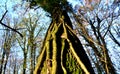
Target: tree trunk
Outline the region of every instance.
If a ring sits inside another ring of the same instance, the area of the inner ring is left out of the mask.
[[[35,54],[36,56],[35,52],[36,48],[36,44],[34,38],[34,30],[36,29],[33,29],[30,33],[30,39],[29,37],[30,41],[30,56],[31,62],[30,60],[31,65],[30,63],[30,70],[31,68],[30,74],[33,74],[33,72],[35,68]]]
[[[10,56],[6,55],[6,61],[5,62],[3,74],[5,74],[7,64],[8,60],[8,57]]]
[[[23,67],[23,74],[26,74],[26,70],[27,62],[27,54],[24,50],[24,56]]]
[[[44,41],[43,46],[41,50],[40,55],[38,59],[38,62],[35,69],[34,74],[85,74],[95,74],[90,62],[86,53],[82,46],[82,45],[77,37],[74,33],[73,31],[71,22],[66,11],[62,11],[56,10],[55,14],[53,14],[53,20],[48,30]]]
[[[2,70],[4,61],[5,55],[5,51],[3,51],[1,63],[0,68],[0,74],[2,74]]]

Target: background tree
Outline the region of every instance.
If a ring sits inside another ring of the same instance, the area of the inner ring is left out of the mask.
[[[0,73],[1,73],[5,74],[6,68],[8,61],[10,53],[12,47],[16,45],[14,44],[15,42],[15,36],[16,36],[15,32],[9,30],[8,28],[4,27],[3,31],[4,29],[3,39],[4,37],[2,48],[3,52],[2,56],[2,60],[1,64]],[[10,20],[8,16],[6,19],[5,17],[6,20],[5,21],[8,26],[10,26],[11,22],[10,24]],[[15,26],[14,25],[14,27],[15,27]]]
[[[88,54],[92,55],[91,56],[91,60],[92,59],[96,67],[98,73],[111,73],[115,74],[116,73],[115,66],[113,64],[112,60],[111,60],[109,52],[111,50],[107,47],[109,47],[107,43],[108,43],[109,34],[109,30],[113,29],[114,24],[115,20],[118,20],[119,13],[118,11],[120,10],[116,11],[115,11],[116,6],[112,4],[113,5],[107,5],[102,0],[97,3],[96,2],[93,6],[92,2],[94,2],[94,0],[90,0],[92,1],[88,3],[88,6],[84,6],[84,5],[81,6],[76,6],[76,8],[78,7],[78,10],[76,14],[73,13],[73,17],[74,17],[76,23],[77,33],[79,33],[79,37],[81,34],[86,43],[84,45],[86,48],[88,52]],[[118,40],[116,40],[117,44],[119,44]],[[94,57],[92,57],[93,55],[91,54],[94,54]],[[91,48],[92,50],[89,49]],[[109,3],[108,1],[107,3]],[[106,5],[106,9],[105,7]],[[114,36],[116,36],[115,34]]]
[[[35,10],[35,11],[31,9],[31,10],[26,7],[25,6],[29,3],[22,3],[24,4],[19,3],[17,4],[13,5],[13,9],[12,13],[14,14],[12,17],[10,16],[9,15],[10,19],[6,19],[7,16],[2,17],[2,20],[3,18],[5,19],[1,21],[4,23],[2,24],[4,24],[11,27],[11,29],[14,23],[15,27],[13,27],[13,29],[22,33],[22,31],[24,36],[23,38],[18,35],[17,37],[15,33],[16,32],[11,31],[12,30],[8,28],[8,27],[4,29],[1,30],[6,30],[2,32],[6,32],[7,30],[8,34],[10,32],[10,36],[7,36],[7,34],[5,39],[5,37],[1,38],[0,42],[2,42],[2,38],[3,39],[3,43],[2,44],[4,43],[4,39],[7,40],[6,38],[10,38],[9,39],[6,43],[8,43],[9,40],[12,42],[8,44],[16,44],[14,45],[16,46],[12,46],[10,51],[9,52],[8,64],[6,64],[6,70],[2,68],[3,71],[5,71],[5,73],[12,74],[19,73],[23,73],[25,74],[25,72],[30,73],[30,70],[32,74],[33,69],[29,68],[32,67],[28,64],[32,63],[30,64],[34,67],[36,63],[36,61],[41,45],[40,45],[43,37],[44,39],[44,36],[43,36],[45,32],[44,29],[46,29],[47,26],[43,25],[46,24],[43,20],[39,20],[39,19],[43,18],[43,17],[45,13],[42,13],[41,10]],[[31,34],[35,35],[32,37],[34,41],[33,40],[34,45],[32,44],[31,43],[30,36],[31,38],[30,34]],[[35,50],[34,54],[31,55],[33,56],[29,56],[32,54],[29,54],[34,52],[32,51],[31,53],[31,49]],[[21,46],[23,51],[25,55],[25,56],[22,56],[22,52],[20,46]],[[0,60],[2,60],[1,57],[4,56],[1,52],[0,56]],[[3,65],[3,67],[1,63],[2,61],[0,61],[0,64],[3,68],[4,67],[4,63]],[[7,12],[9,13],[6,12],[8,16],[10,13],[10,11]],[[3,50],[1,45],[1,49],[0,51],[4,51]],[[25,47],[28,52],[24,51]],[[26,61],[24,61],[24,57],[26,58]],[[15,56],[14,56],[15,54],[19,54]],[[36,48],[31,48],[31,47],[35,47]],[[49,22],[48,22],[45,20],[48,24]],[[12,36],[11,34],[12,32],[13,34]],[[17,38],[18,40],[17,42],[16,40]],[[26,65],[26,67],[24,66],[22,65]],[[29,17],[29,18],[27,17],[28,15]],[[2,34],[1,32],[0,36]],[[11,38],[15,37],[14,38],[14,39]],[[37,21],[32,21],[35,20]],[[34,11],[34,15],[33,13]],[[40,14],[41,12],[42,14]],[[42,17],[40,16],[42,15]],[[47,20],[49,21],[49,19]],[[27,59],[26,57],[27,55]],[[3,59],[5,59],[4,57]],[[31,59],[32,57],[32,61]],[[25,70],[24,72],[24,68]],[[27,9],[29,10],[26,10]],[[20,12],[21,11],[23,12]],[[14,42],[15,40],[15,43]],[[35,45],[37,46],[34,46]],[[5,61],[6,63],[6,60]],[[23,63],[24,62],[26,63]]]
[[[41,41],[38,40],[40,40],[40,36],[39,36],[41,32],[44,28],[44,26],[39,28],[40,29],[36,28],[40,25],[38,25],[39,21],[39,18],[41,14],[39,15],[35,14],[37,15],[34,15],[28,14],[28,18],[23,18],[19,26],[21,26],[21,28],[25,28],[26,29],[22,31],[24,32],[22,33],[24,37],[21,39],[22,38],[18,38],[18,41],[21,48],[23,52],[24,57],[23,64],[23,74],[26,74],[26,69],[29,68],[30,68],[30,72],[31,70],[30,74],[32,74],[36,64],[36,59],[38,54],[36,53],[40,51],[38,51],[39,46],[38,48],[39,45],[40,47]],[[27,67],[27,64],[29,61],[30,65],[30,66]]]

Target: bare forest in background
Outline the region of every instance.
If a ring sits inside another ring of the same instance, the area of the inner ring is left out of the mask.
[[[44,61],[48,58],[52,58],[50,57],[55,53],[50,53],[56,51],[50,49],[52,49],[56,45],[60,45],[57,49],[61,48],[60,54],[59,54],[57,50],[58,55],[62,55],[61,56],[62,60],[65,60],[64,57],[64,53],[68,53],[68,57],[67,55],[65,55],[67,59],[70,55],[73,61],[74,60],[76,61],[76,54],[80,53],[78,52],[72,54],[72,46],[75,51],[76,51],[74,47],[74,43],[79,44],[81,44],[79,42],[77,43],[71,40],[71,39],[73,39],[68,37],[70,36],[77,40],[75,41],[80,41],[83,48],[84,49],[83,53],[85,51],[89,59],[95,74],[120,74],[120,59],[119,61],[120,55],[120,6],[120,1],[118,0],[113,0],[115,1],[109,0],[78,0],[76,4],[73,7],[71,2],[69,6],[68,4],[66,11],[68,11],[67,14],[73,27],[64,25],[64,23],[70,24],[68,23],[61,17],[57,18],[58,20],[56,21],[56,17],[58,13],[55,14],[51,14],[45,11],[42,7],[34,5],[34,2],[21,1],[19,2],[14,3],[9,8],[9,1],[4,1],[3,2],[0,6],[0,58],[0,74],[34,74],[32,73],[38,74],[36,68],[38,67],[37,65],[41,66],[42,65],[37,64],[40,60]],[[73,68],[77,68],[76,69],[75,71],[80,70],[75,66],[79,64],[79,60],[78,59],[78,63],[74,63],[73,63],[75,67],[71,68],[64,65],[60,67],[63,69],[63,73],[66,73],[65,68],[71,72],[78,74],[80,73],[83,74],[80,72],[73,72]],[[46,53],[43,54],[42,58],[46,58],[44,59],[39,59],[41,54],[46,51]],[[56,41],[55,45],[54,43],[54,39],[50,38],[53,37],[56,36]],[[55,63],[59,66],[59,63],[64,63],[64,61],[60,62],[59,61]],[[69,49],[69,51],[62,51],[63,48]],[[50,66],[43,67],[45,66],[42,66],[41,68],[44,68],[39,71],[44,71],[43,69]],[[63,24],[63,26],[58,26],[60,25],[55,26],[54,24]],[[86,65],[84,66],[88,65],[86,61],[81,61]],[[55,21],[53,21],[51,16],[53,16],[54,15]],[[81,71],[85,72],[84,68],[81,68]],[[51,52],[47,52],[47,48],[48,50],[49,48]],[[58,29],[63,29],[62,33],[61,34],[61,30]],[[64,13],[60,14],[65,16],[65,14]],[[70,62],[66,60],[69,64],[71,63]],[[59,44],[59,41],[61,41],[61,44]],[[70,46],[68,47],[67,47],[68,44]],[[88,71],[90,70],[87,67]],[[11,0],[11,2],[15,2],[13,1]],[[47,43],[48,41],[49,39],[49,43]],[[63,46],[65,45],[67,46],[65,47]],[[84,57],[82,60],[85,59]],[[60,69],[58,66],[57,68]],[[58,36],[59,36],[60,34],[60,38]],[[52,71],[51,68],[50,71]],[[57,38],[59,39],[58,41]],[[79,40],[76,39],[78,38]],[[40,50],[45,50],[43,51]],[[57,69],[55,70],[58,71]],[[53,72],[54,73],[55,69]]]

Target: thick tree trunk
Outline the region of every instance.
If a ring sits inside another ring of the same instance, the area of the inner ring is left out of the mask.
[[[59,14],[56,12],[57,15],[54,18],[48,30],[44,41],[43,46],[41,50],[40,55],[38,59],[38,64],[37,64],[35,69],[34,74],[85,74],[95,74],[90,62],[86,53],[82,46],[82,45],[77,37],[74,33],[72,29],[72,25],[70,20],[68,16],[66,11],[64,11]],[[60,16],[57,16],[58,15]]]

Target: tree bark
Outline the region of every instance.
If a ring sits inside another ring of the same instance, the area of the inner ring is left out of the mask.
[[[84,74],[82,73],[89,74],[95,74],[90,62],[90,61],[82,45],[77,37],[74,33],[73,31],[71,22],[69,17],[66,11],[61,11],[57,10],[52,18],[53,18],[53,20],[48,30],[44,41],[43,46],[40,53],[38,60],[38,62],[35,69],[34,74]]]

